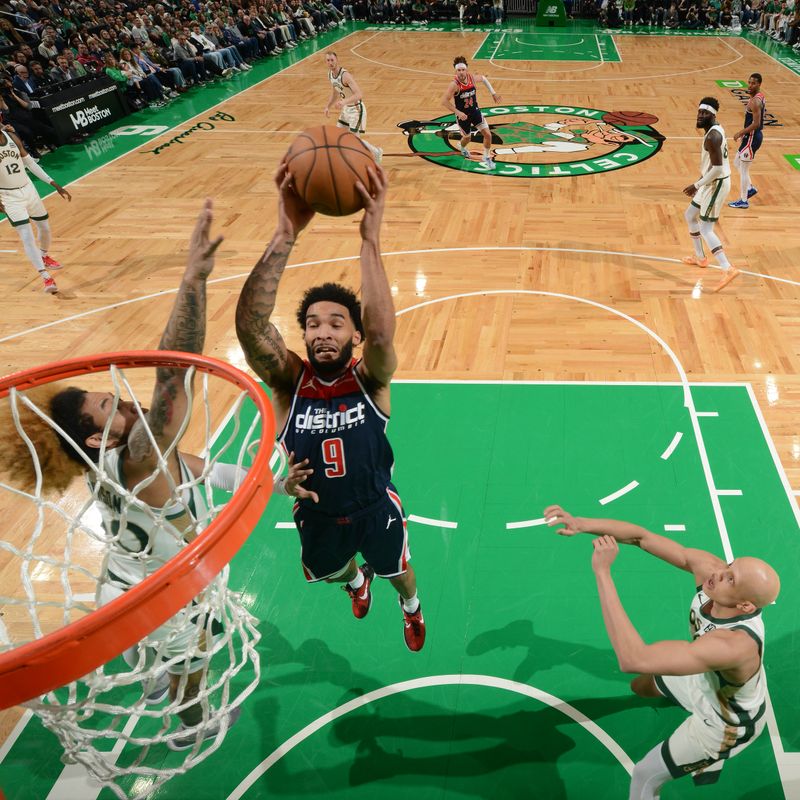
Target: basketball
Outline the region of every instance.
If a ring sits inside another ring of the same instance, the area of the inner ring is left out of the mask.
[[[615,111],[604,114],[603,121],[612,125],[631,126],[635,126],[652,125],[658,122],[658,118],[654,115],[644,112]]]
[[[329,126],[318,126],[306,130],[299,134],[290,147],[287,156],[287,168],[292,177],[295,190],[304,202],[316,211],[331,216],[343,216],[352,214],[363,208],[363,200],[354,183],[358,180],[369,189],[370,179],[367,168],[376,164],[369,150],[357,136],[346,129]]]

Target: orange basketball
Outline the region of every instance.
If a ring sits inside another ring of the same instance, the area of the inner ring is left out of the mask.
[[[346,129],[328,126],[319,126],[302,131],[294,141],[287,152],[287,168],[292,177],[295,191],[314,210],[326,215],[341,216],[352,214],[363,208],[363,198],[356,188],[355,183],[359,179],[365,187],[370,188],[370,178],[366,168],[376,166],[372,154],[358,137]]]
[[[604,122],[614,125],[629,126],[643,126],[652,125],[658,122],[658,117],[652,114],[646,112],[626,111],[617,111],[604,114],[602,118]]]

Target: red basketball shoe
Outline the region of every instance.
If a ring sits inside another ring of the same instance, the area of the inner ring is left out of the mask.
[[[350,595],[352,602],[352,610],[355,617],[362,620],[368,613],[370,609],[372,600],[371,583],[374,577],[374,569],[369,565],[365,563],[361,566],[360,570],[364,577],[364,582],[360,588],[355,591],[347,582],[342,588]]]
[[[407,648],[414,652],[421,650],[425,642],[426,634],[426,628],[420,605],[415,612],[411,613],[407,612],[403,607],[403,598],[399,597],[400,606],[403,612],[404,620],[404,637]]]
[[[50,256],[45,254],[42,258],[45,268],[55,270],[61,269],[62,265]]]

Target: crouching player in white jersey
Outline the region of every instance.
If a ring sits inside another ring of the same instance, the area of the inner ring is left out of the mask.
[[[684,263],[706,268],[709,264],[703,249],[703,239],[725,273],[713,292],[718,292],[740,274],[739,270],[730,264],[724,252],[722,243],[714,231],[714,226],[724,205],[731,186],[727,144],[724,129],[717,123],[716,116],[720,104],[715,98],[705,97],[700,102],[697,114],[696,127],[705,131],[701,152],[701,177],[694,183],[684,188],[683,193],[693,199],[685,213],[695,254],[682,258]]]
[[[549,526],[564,525],[556,532],[567,537],[583,532],[596,535],[592,564],[596,577],[604,622],[622,672],[641,672],[630,684],[636,695],[649,698],[667,697],[691,713],[669,738],[655,747],[634,767],[629,800],[655,800],[665,782],[691,774],[696,784],[715,783],[724,764],[756,739],[765,726],[766,688],[763,664],[764,630],[761,609],[775,600],[781,587],[777,573],[766,563],[758,558],[740,557],[727,564],[711,553],[686,547],[636,525],[620,521],[574,517],[558,506],[550,506],[543,512]],[[618,543],[635,545],[670,564],[693,574],[696,588],[689,613],[691,641],[663,641],[646,644],[632,624],[617,594],[610,568],[618,553]]]
[[[26,169],[39,179],[53,186],[62,197],[70,202],[71,194],[54,181],[27,152],[11,126],[1,126],[0,131],[0,210],[5,213],[21,238],[26,255],[42,278],[45,293],[57,293],[57,286],[47,269],[60,269],[61,265],[48,254],[51,238],[47,211],[33,184],[27,174]],[[32,219],[38,230],[38,248],[31,225]]]
[[[324,109],[325,117],[329,115],[331,108],[335,108],[339,114],[336,126],[347,128],[353,133],[360,137],[365,145],[372,153],[376,163],[381,164],[383,150],[364,140],[362,136],[366,133],[367,115],[366,105],[363,101],[363,94],[355,79],[351,73],[339,65],[336,52],[330,51],[326,54],[326,63],[329,69],[328,77],[331,84],[331,94],[328,102]]]

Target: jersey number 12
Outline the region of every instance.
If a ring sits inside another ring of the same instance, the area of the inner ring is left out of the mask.
[[[6,170],[8,174],[19,174],[20,170],[19,164],[15,163],[10,163],[5,166]]]
[[[325,476],[329,478],[334,478],[343,477],[346,473],[346,469],[343,440],[338,438],[325,439],[322,443],[322,451],[324,463],[328,465],[325,470]]]

